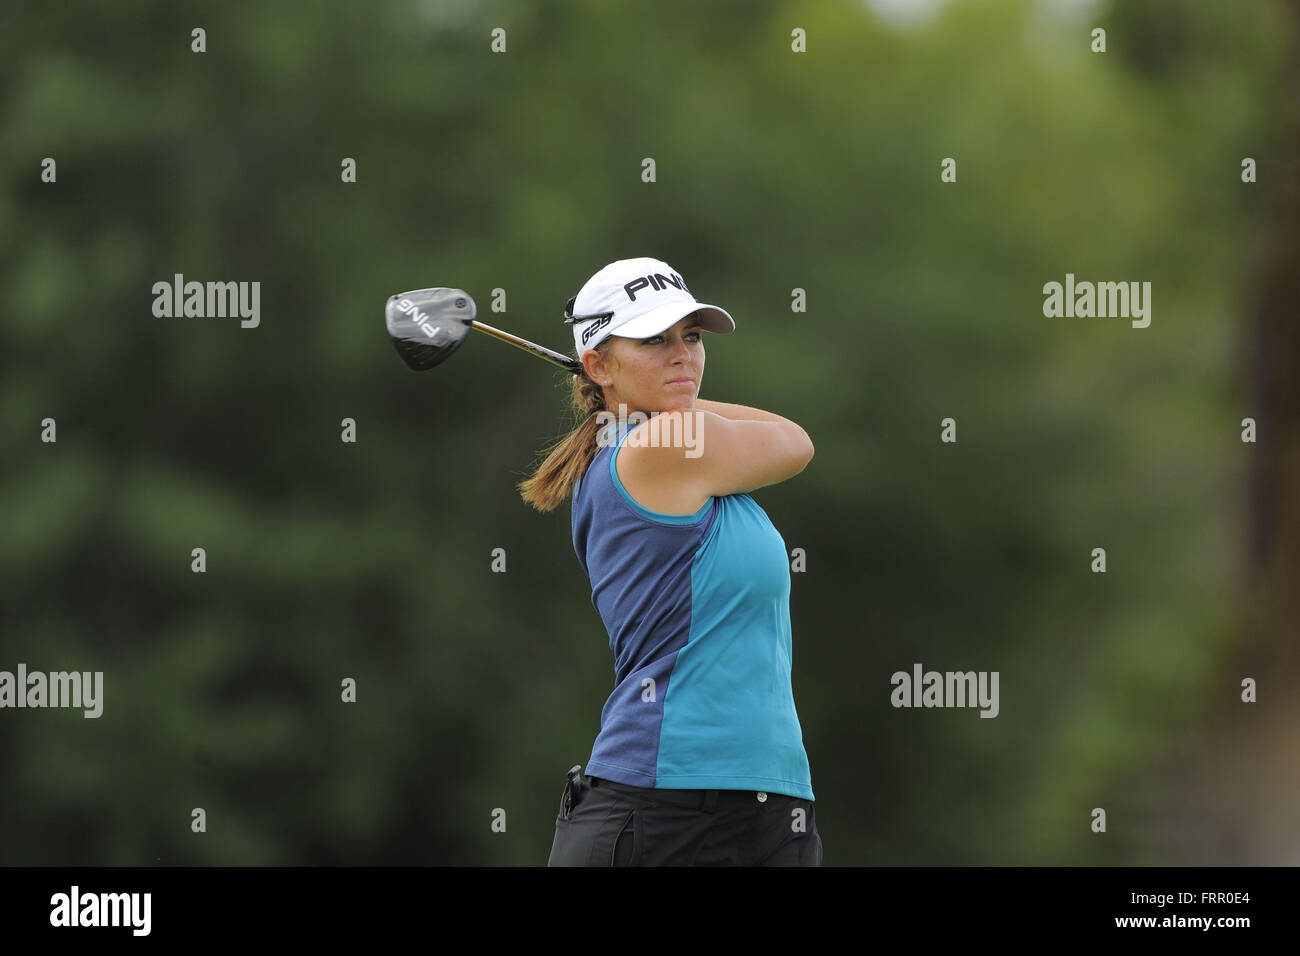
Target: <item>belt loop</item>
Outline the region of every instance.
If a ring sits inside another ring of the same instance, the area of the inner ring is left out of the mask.
[[[720,791],[713,789],[705,790],[704,798],[701,809],[707,811],[713,811],[716,807],[718,802]]]

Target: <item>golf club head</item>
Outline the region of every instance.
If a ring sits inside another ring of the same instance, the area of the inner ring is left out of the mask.
[[[450,357],[470,333],[476,314],[476,306],[472,298],[461,289],[436,287],[410,291],[390,296],[386,303],[385,316],[388,333],[399,354],[410,369],[417,371],[430,369]]]

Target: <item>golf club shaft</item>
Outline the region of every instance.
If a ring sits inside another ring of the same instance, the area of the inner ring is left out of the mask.
[[[553,364],[576,374],[580,374],[584,371],[582,365],[574,359],[478,321],[474,320],[471,324],[473,328],[527,351]]]

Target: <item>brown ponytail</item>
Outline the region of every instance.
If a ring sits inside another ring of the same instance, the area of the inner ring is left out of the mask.
[[[550,512],[557,508],[571,492],[574,485],[584,474],[597,453],[598,412],[605,409],[603,389],[592,381],[584,371],[571,381],[571,404],[582,419],[566,436],[547,449],[547,456],[532,476],[517,486],[524,501],[541,512]],[[603,356],[611,339],[607,338],[595,350]]]

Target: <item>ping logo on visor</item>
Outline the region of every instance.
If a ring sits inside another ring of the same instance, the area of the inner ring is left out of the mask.
[[[631,301],[636,301],[636,292],[649,287],[656,291],[661,291],[671,285],[679,290],[689,294],[689,290],[681,276],[673,272],[668,276],[657,273],[637,278],[625,284],[623,288]]]

